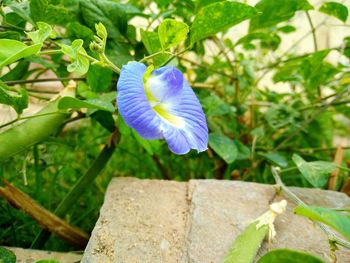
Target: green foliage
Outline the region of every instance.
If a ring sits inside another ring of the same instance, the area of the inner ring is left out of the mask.
[[[122,34],[125,34],[127,29],[127,21],[126,6],[122,4],[109,0],[90,0],[88,1],[79,1],[80,9],[83,21],[91,29],[95,29],[95,24],[102,23],[108,30],[109,36],[112,38],[118,37]]]
[[[15,254],[11,251],[2,247],[0,247],[0,263],[14,263],[16,262],[16,258]]]
[[[207,37],[212,36],[219,32],[224,31],[237,24],[252,17],[258,13],[250,6],[243,4],[235,2],[224,1],[222,2],[217,2],[206,6],[201,9],[197,14],[192,24],[190,29],[191,39],[191,45],[198,41]]]
[[[340,3],[334,2],[325,2],[327,3],[323,3],[321,7],[319,9],[320,12],[324,13],[337,18],[340,20],[345,23],[348,17],[348,8],[344,5]]]
[[[239,235],[236,239],[233,244],[230,248],[227,255],[225,257],[223,263],[250,263],[254,262],[254,260],[263,240],[267,234],[269,230],[269,226],[265,224],[257,228],[257,221],[248,225]]]
[[[52,33],[53,32],[51,27],[49,24],[42,22],[37,22],[38,30],[37,30],[33,32],[28,32],[26,33],[31,40],[32,40],[34,44],[43,43]]]
[[[229,138],[225,136],[218,134],[209,134],[209,146],[224,160],[228,163],[232,163],[237,157],[238,152],[235,143]]]
[[[335,170],[336,168],[335,164],[330,162],[321,161],[307,162],[298,155],[296,154],[295,153],[292,157],[293,160],[296,165],[301,173],[308,182],[312,185],[317,188],[322,188],[324,187],[328,180],[329,174]]]
[[[69,46],[65,44],[60,44],[62,53],[66,55],[70,58],[72,62],[67,68],[68,72],[74,72],[80,75],[82,75],[86,74],[89,68],[90,62],[88,58],[86,57],[87,53],[83,47],[83,40],[79,39],[73,41],[71,46]]]
[[[181,42],[185,40],[189,31],[189,28],[187,24],[182,22],[177,21],[172,19],[166,19],[159,25],[158,30],[158,34],[161,45],[163,49],[167,49],[171,47],[179,45]]]
[[[300,251],[285,249],[277,249],[271,251],[267,253],[258,260],[257,263],[277,263],[281,262],[288,263],[325,263],[324,261],[315,256],[311,254]]]
[[[323,223],[331,227],[337,231],[341,234],[348,240],[350,240],[350,217],[349,213],[338,212],[332,209],[328,208],[312,206],[304,206],[300,205],[295,208],[295,214],[302,215],[309,218],[309,219]]]
[[[89,70],[87,74],[87,82],[89,85],[92,91],[97,92],[104,92],[108,90],[112,81],[113,75],[113,71],[108,68],[104,68],[100,66],[96,65],[92,65]]]
[[[35,54],[40,51],[42,45],[41,43],[32,45],[33,46],[28,46],[19,41],[7,39],[0,39],[0,69],[5,66],[25,57]]]
[[[3,104],[13,107],[18,114],[21,114],[26,107],[27,109],[28,103],[28,95],[26,89],[21,88],[17,91],[18,90],[10,90],[10,87],[9,87],[2,82],[0,80],[0,103]]]
[[[268,0],[261,0],[256,4],[255,8],[260,12],[261,12],[259,16],[253,17],[250,24],[250,31],[271,27],[276,25],[281,22],[291,19],[295,14],[296,11],[303,10],[309,10],[314,8],[309,4],[307,0],[286,0],[282,1]]]
[[[110,112],[114,112],[114,107],[110,101],[108,101],[101,99],[97,98],[95,99],[81,100],[71,97],[65,97],[60,100],[58,106],[59,109],[79,109],[83,108],[92,109],[102,110]]]

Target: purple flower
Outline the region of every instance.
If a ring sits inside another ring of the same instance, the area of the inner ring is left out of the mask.
[[[141,136],[146,139],[165,139],[171,151],[177,154],[186,154],[193,148],[199,152],[206,151],[208,144],[208,130],[205,117],[200,104],[193,91],[179,70],[171,66],[167,66],[151,71],[143,64],[138,62],[132,62],[122,67],[117,86],[118,93],[117,101],[119,112],[127,125],[135,130]]]

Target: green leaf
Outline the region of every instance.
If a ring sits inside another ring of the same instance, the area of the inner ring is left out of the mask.
[[[307,0],[285,0],[281,1],[271,0],[261,0],[255,7],[261,14],[251,19],[250,27],[250,31],[269,27],[274,26],[281,22],[291,19],[295,14],[296,11],[303,10],[309,10],[313,8]]]
[[[237,158],[238,152],[236,145],[233,140],[225,136],[219,134],[215,134],[211,133],[213,134],[209,134],[209,145],[224,161],[228,163],[232,163]]]
[[[7,39],[0,39],[0,69],[5,66],[10,64],[18,60],[35,54],[39,52],[42,46],[42,44],[37,44],[30,46],[28,46],[19,41]]]
[[[108,30],[108,36],[111,38],[115,38],[119,36],[126,33],[127,27],[127,21],[126,6],[122,4],[107,0],[91,0],[87,1],[80,1],[80,5],[81,15],[85,23],[90,29],[95,30],[95,24],[102,23]]]
[[[50,36],[52,32],[52,28],[49,24],[42,22],[37,22],[38,30],[37,30],[33,32],[26,32],[27,36],[34,42],[34,44],[42,43]]]
[[[58,106],[59,109],[80,109],[82,108],[102,110],[105,111],[112,112],[116,111],[112,103],[106,100],[98,98],[91,99],[85,100],[81,100],[71,97],[64,97],[59,101]]]
[[[22,113],[24,109],[28,107],[28,95],[26,90],[22,88],[21,88],[17,91],[10,91],[10,88],[0,81],[0,104],[3,104],[8,105],[14,108],[17,113],[20,114]]]
[[[325,263],[324,261],[315,256],[305,252],[286,249],[277,249],[271,251],[267,253],[258,260],[257,263],[282,263],[280,262],[287,263]]]
[[[176,46],[186,39],[189,29],[188,25],[186,23],[172,19],[164,19],[158,28],[158,34],[161,45],[163,49],[167,49]]]
[[[251,151],[250,148],[245,145],[239,141],[238,140],[234,140],[234,142],[236,145],[238,152],[238,154],[236,160],[245,160],[249,159],[251,155]]]
[[[72,63],[68,65],[67,70],[70,72],[74,72],[80,75],[82,75],[86,74],[89,68],[90,64],[90,63],[89,59],[83,56],[87,54],[84,48],[83,47],[83,40],[79,39],[75,39],[77,40],[74,40],[71,46],[66,45],[64,44],[60,44],[61,48],[61,51],[65,54],[70,58]]]
[[[331,162],[322,161],[306,162],[303,158],[296,154],[293,154],[292,159],[301,173],[308,182],[312,185],[317,188],[321,188],[325,186],[328,180],[329,174],[329,173],[333,172],[336,168],[335,164]]]
[[[234,242],[232,246],[229,250],[222,263],[250,263],[254,262],[254,259],[269,229],[268,225],[264,224],[257,229],[258,220],[247,226],[239,235]]]
[[[115,122],[113,118],[112,113],[100,110],[99,110],[90,115],[93,119],[94,119],[103,127],[110,132],[113,132],[115,129]]]
[[[339,19],[340,20],[345,23],[348,17],[348,8],[344,5],[340,3],[334,2],[325,2],[327,3],[323,3],[323,4],[319,9],[320,12],[324,13]]]
[[[43,21],[52,24],[64,25],[68,23],[71,19],[71,15],[69,13],[68,9],[65,8],[65,7],[58,4],[52,4],[47,0],[31,0],[30,3],[30,10],[31,18],[36,22]]]
[[[28,70],[30,63],[31,62],[24,60],[20,61],[19,61],[16,66],[7,73],[0,77],[1,80],[3,81],[7,81],[20,80],[24,78],[28,73]]]
[[[9,4],[8,6],[20,17],[26,21],[27,21],[33,25],[35,24],[33,20],[30,16],[29,3],[28,1],[25,1],[20,3],[14,2]]]
[[[278,47],[281,41],[281,38],[276,34],[270,33],[256,32],[252,32],[254,33],[249,33],[249,34],[245,36],[240,39],[239,40],[236,45],[243,44],[251,44],[251,42],[255,40],[259,40],[261,44],[261,47],[266,48],[271,48],[272,50],[276,50]]]
[[[31,16],[35,22],[40,21],[44,21],[46,17],[45,18],[46,11],[48,4],[48,0],[31,0],[30,3],[30,10]]]
[[[340,212],[338,212],[332,209],[321,207],[300,205],[295,208],[294,212],[299,215],[302,215],[309,218],[309,219],[323,223],[331,227],[344,236],[348,240],[350,241],[350,215]]]
[[[196,2],[195,0],[196,8],[197,11],[202,8],[206,6],[215,2],[220,2],[225,0],[197,0]]]
[[[295,32],[296,30],[296,28],[295,27],[290,25],[285,25],[287,26],[283,26],[279,28],[278,27],[278,31],[280,31],[284,33],[288,33]]]
[[[7,30],[9,31],[0,32],[0,39],[7,39],[20,40],[21,36],[22,35],[18,32],[14,31],[11,31]]]
[[[111,84],[113,76],[113,71],[108,68],[106,68],[96,65],[92,65],[89,70],[87,74],[87,81],[90,86],[92,91],[95,92],[100,92],[107,91]]]
[[[148,31],[144,31],[142,28],[140,32],[141,34],[141,39],[147,51],[150,55],[155,53],[161,51],[162,49],[158,34],[154,32]],[[169,55],[167,54],[159,54],[153,58],[153,63],[156,67],[160,65],[168,59]]]
[[[68,37],[73,40],[76,39],[81,39],[85,42],[83,43],[89,43],[93,40],[94,34],[94,32],[89,28],[83,25],[76,21],[69,23],[66,28]]]
[[[241,3],[235,2],[223,1],[225,2],[217,2],[206,6],[201,9],[196,16],[192,24],[190,31],[191,45],[198,41],[207,37],[214,35],[219,32],[224,31],[237,24],[243,21],[252,17],[257,14],[256,10],[252,7]]]
[[[11,251],[2,247],[0,247],[0,263],[15,263],[16,261],[16,255]]]
[[[288,166],[288,163],[285,157],[282,155],[276,152],[268,152],[266,153],[259,153],[259,155],[270,161],[274,164],[284,168]]]
[[[201,101],[204,109],[207,116],[221,116],[226,114],[231,113],[234,111],[233,107],[228,104],[223,100],[221,98],[214,94],[210,94],[212,95],[208,96]]]

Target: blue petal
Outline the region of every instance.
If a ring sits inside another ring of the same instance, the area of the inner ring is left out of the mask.
[[[182,91],[184,78],[182,74],[179,70],[174,67],[170,66],[166,66],[155,70],[151,73],[151,77],[147,81],[147,86],[146,84],[147,91],[151,93],[152,97],[159,102],[178,102],[181,98]]]
[[[207,150],[208,146],[208,129],[204,113],[196,96],[186,80],[184,80],[183,90],[180,103],[175,105],[169,105],[168,112],[177,116],[183,119],[185,123],[184,127],[180,129],[171,125],[163,125],[167,128],[163,130],[163,134],[168,144],[171,151],[178,154],[184,154],[188,152],[192,149],[194,149],[200,152]]]
[[[163,138],[160,128],[160,119],[152,108],[145,94],[143,83],[143,76],[146,70],[146,66],[144,64],[136,62],[132,62],[122,67],[119,79],[117,85],[117,101],[119,112],[128,126],[136,130],[140,135],[146,139],[159,139]]]

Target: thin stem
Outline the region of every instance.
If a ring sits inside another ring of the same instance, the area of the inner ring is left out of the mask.
[[[298,205],[307,206],[304,202],[285,186],[279,175],[279,168],[271,166],[271,170],[272,174],[278,186],[288,198]],[[327,236],[329,240],[330,241],[349,249],[350,249],[350,242],[338,237],[336,234],[325,225],[316,221],[315,220],[315,224],[319,226],[321,229]]]
[[[311,17],[308,11],[305,11],[309,24],[311,28],[311,31],[313,39],[314,49],[315,53],[318,49],[317,40],[316,33],[316,29],[313,24]]]
[[[166,65],[171,62],[174,58],[186,52],[190,47],[188,47],[183,50],[171,56],[169,59],[162,63],[161,67]]]
[[[103,61],[102,62],[109,66],[115,73],[120,74],[120,70],[121,71],[119,67],[118,67],[108,59],[108,57],[103,53],[102,52],[101,56],[103,59]],[[98,60],[95,61],[98,62]]]
[[[62,82],[64,81],[75,80],[79,81],[81,80],[85,80],[86,78],[81,77],[77,78],[73,78],[69,77],[67,78],[54,78],[36,79],[18,80],[8,81],[4,81],[5,84],[10,85],[25,84],[30,83],[49,82],[54,82],[58,81]],[[58,92],[46,91],[36,91],[36,92],[49,93],[56,93]],[[35,91],[30,90],[33,92],[35,92]]]
[[[161,54],[165,54],[174,55],[173,53],[165,51],[161,51],[154,53],[148,56],[146,56],[142,59],[138,61],[141,63],[142,63],[157,56]]]
[[[49,55],[62,54],[62,53],[61,49],[57,49],[59,50],[45,50],[40,52],[39,55]]]

